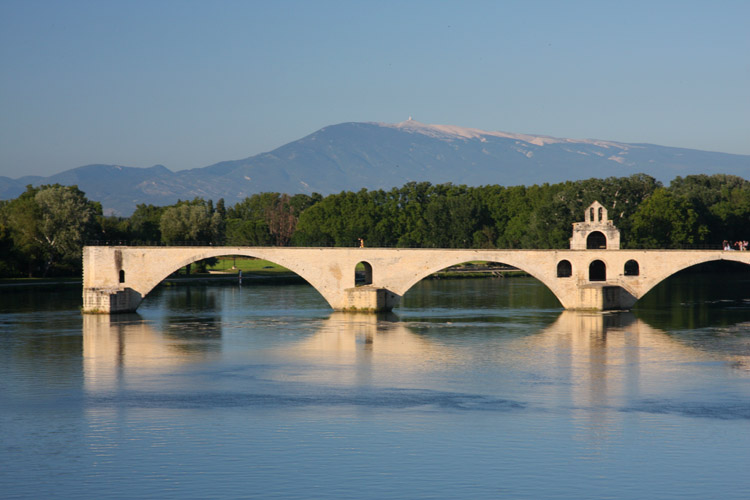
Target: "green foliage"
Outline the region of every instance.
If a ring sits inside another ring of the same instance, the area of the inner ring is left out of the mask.
[[[166,207],[140,204],[130,218],[102,217],[100,204],[88,201],[76,187],[50,186],[30,187],[16,199],[0,203],[0,276],[34,275],[49,272],[80,272],[80,246],[88,239],[136,244],[159,241],[169,244],[186,242],[251,246],[285,245],[358,246],[360,238],[371,247],[498,248],[568,248],[573,223],[583,220],[583,210],[596,199],[608,209],[609,216],[622,233],[621,245],[626,248],[669,248],[708,244],[718,249],[723,240],[746,240],[750,235],[750,181],[727,175],[677,177],[667,188],[645,173],[627,177],[573,181],[555,184],[505,187],[495,185],[476,187],[460,185],[411,182],[388,191],[374,190],[347,191],[327,196],[271,193],[257,193],[228,209],[222,199],[215,203],[198,198]]]
[[[698,218],[697,224],[704,226],[709,230],[707,239],[713,242],[717,242],[727,239],[733,241],[740,239],[747,239],[750,232],[750,182],[735,176],[718,174],[713,176],[701,175],[688,176],[684,178],[678,177],[671,182],[669,191],[686,200],[689,205],[695,210]]]
[[[315,193],[311,196],[300,194],[290,196],[286,194],[268,193],[253,194],[227,211],[227,241],[234,245],[269,245],[286,246],[292,241],[297,227],[299,216],[302,212],[322,199],[321,195]]]
[[[661,185],[649,176],[639,174],[626,178],[593,179],[552,185],[503,187],[499,186],[468,187],[449,184],[435,185],[413,182],[387,192],[375,191],[344,192],[329,196],[302,213],[293,241],[299,245],[355,246],[359,238],[363,238],[368,246],[381,246],[455,248],[475,247],[482,248],[567,248],[573,222],[582,220],[583,209],[596,199],[608,207],[618,223],[627,226],[639,203]]]
[[[190,242],[208,244],[220,244],[224,238],[223,231],[223,222],[218,214],[214,211],[212,203],[197,198],[191,202],[179,202],[175,205],[166,208],[161,215],[160,228],[162,241],[167,244],[173,244]]]
[[[686,198],[672,193],[664,188],[659,188],[645,201],[638,208],[633,217],[631,235],[627,246],[633,248],[679,248],[683,246],[705,243],[709,231],[708,227],[700,223],[698,212],[694,209]]]
[[[139,204],[134,212],[129,219],[129,228],[131,239],[133,243],[142,243],[157,242],[161,241],[161,229],[160,231],[161,218],[167,207],[160,207],[152,205]]]
[[[101,215],[101,206],[97,203],[93,203],[87,200],[84,194],[76,186],[68,187],[55,185],[53,186],[43,186],[36,194],[34,199],[39,209],[39,219],[37,220],[38,236],[45,259],[45,275],[52,264],[61,261],[73,261],[80,258],[81,249],[85,241],[92,238],[97,232],[97,215]]]
[[[251,220],[235,219],[226,219],[226,244],[232,246],[267,246],[271,244],[272,240],[267,224],[263,221]]]
[[[113,244],[117,243],[126,244],[130,243],[131,237],[130,224],[128,219],[126,218],[114,216],[100,216],[97,218],[101,231],[101,240],[108,243]]]
[[[19,276],[18,265],[21,259],[16,248],[15,248],[13,239],[10,233],[10,229],[7,227],[0,220],[0,278]],[[0,206],[0,213],[2,213],[2,209]]]
[[[100,203],[88,201],[84,194],[75,186],[63,186],[56,184],[37,187],[27,186],[27,190],[17,198],[3,205],[2,210],[2,221],[6,240],[9,234],[12,240],[15,257],[10,259],[17,272],[22,265],[30,277],[38,272],[45,276],[55,267],[57,271],[74,272],[81,269],[81,249],[85,241],[96,238],[100,233],[98,217],[102,215]],[[3,267],[8,268],[11,264],[6,260]]]
[[[23,257],[12,261],[7,261],[5,265],[12,265],[17,266],[17,271],[26,273],[30,277],[40,268],[42,257],[42,250],[38,240],[38,230],[36,222],[40,216],[39,208],[35,202],[34,198],[39,189],[28,185],[26,191],[17,198],[7,203],[3,208],[3,222],[13,242],[14,253]]]

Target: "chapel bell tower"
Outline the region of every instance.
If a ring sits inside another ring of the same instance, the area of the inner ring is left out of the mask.
[[[584,222],[573,223],[573,233],[570,242],[570,249],[574,250],[595,249],[619,249],[620,245],[620,231],[613,225],[613,221],[607,219],[607,209],[596,200],[585,210],[584,217]]]

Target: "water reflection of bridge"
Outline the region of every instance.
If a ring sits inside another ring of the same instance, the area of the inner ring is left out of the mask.
[[[699,349],[647,324],[630,313],[603,314],[563,311],[552,324],[535,333],[509,336],[502,326],[484,325],[490,332],[482,338],[479,352],[456,341],[455,329],[473,327],[459,324],[402,322],[394,315],[335,313],[320,323],[315,333],[301,340],[276,342],[273,351],[277,354],[313,363],[353,367],[349,372],[358,379],[376,377],[374,370],[387,370],[391,367],[408,370],[418,369],[423,373],[442,370],[449,366],[471,366],[473,355],[500,364],[522,365],[565,383],[552,385],[559,387],[570,387],[569,402],[592,404],[621,398],[630,393],[642,392],[644,388],[669,390],[668,385],[685,383],[665,373],[665,367],[681,362],[723,361],[736,368],[747,368],[750,364],[750,353],[711,352]],[[203,320],[183,323],[178,331],[146,321],[138,315],[84,315],[83,332],[84,373],[87,387],[93,390],[113,388],[129,380],[167,373],[187,364],[215,361],[222,356],[223,333],[221,322]],[[316,374],[315,383],[337,385],[344,383],[341,370],[324,371]]]
[[[146,377],[164,372],[186,364],[204,361],[216,357],[221,328],[219,324],[208,325],[204,322],[193,321],[180,330],[170,332],[168,328],[163,329],[146,321],[138,314],[109,315],[83,315],[83,345],[84,375],[87,387],[94,389],[110,389],[120,385],[123,381],[133,377]]]

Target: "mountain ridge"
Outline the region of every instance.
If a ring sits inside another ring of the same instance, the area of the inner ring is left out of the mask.
[[[594,177],[627,176],[637,173],[645,173],[667,183],[677,176],[722,173],[747,177],[750,172],[750,156],[646,144],[633,144],[597,139],[569,139],[538,135],[483,131],[479,129],[447,125],[428,125],[411,119],[400,123],[348,122],[330,125],[273,150],[238,160],[230,160],[188,170],[172,171],[161,165],[146,168],[96,164],[73,168],[48,177],[26,176],[16,179],[0,176],[0,199],[12,198],[23,192],[27,184],[77,184],[91,200],[101,201],[106,213],[129,215],[140,202],[163,205],[197,197],[214,199],[223,198],[229,206],[257,192],[272,191],[294,194],[318,192],[324,195],[345,190],[388,189],[413,181],[430,183],[525,185],[560,182]]]

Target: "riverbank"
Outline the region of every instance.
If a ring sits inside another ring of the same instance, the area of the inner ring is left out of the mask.
[[[0,279],[0,287],[24,287],[28,286],[39,287],[53,286],[70,285],[81,285],[83,280],[79,277],[57,277],[53,278],[14,278]]]
[[[252,283],[273,284],[292,284],[305,283],[304,279],[298,275],[290,271],[285,273],[278,272],[274,273],[243,273],[241,281],[238,274],[225,274],[199,273],[188,275],[173,275],[168,277],[159,284],[163,286],[173,286],[185,284],[218,283],[223,283],[230,284],[239,283],[248,284]]]

